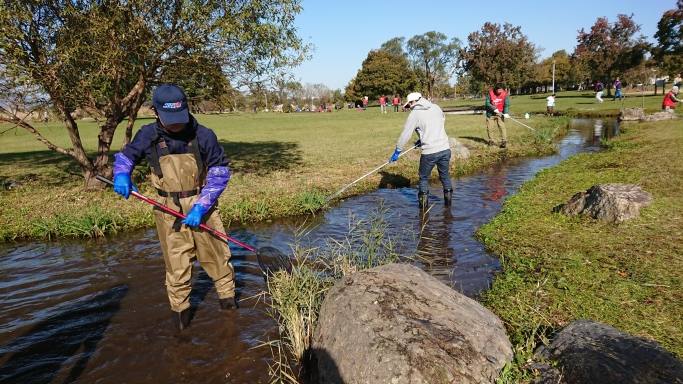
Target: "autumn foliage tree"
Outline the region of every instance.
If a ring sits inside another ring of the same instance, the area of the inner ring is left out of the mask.
[[[637,66],[642,63],[649,48],[644,36],[638,34],[642,27],[633,21],[633,15],[618,14],[616,22],[612,23],[605,17],[600,17],[587,33],[583,28],[579,32],[577,38],[578,45],[575,47],[574,54],[577,59],[591,71],[591,76],[595,79],[600,79],[607,84],[611,82],[620,73]],[[607,94],[611,94],[609,86]]]
[[[407,41],[407,53],[413,69],[426,93],[427,97],[431,97],[435,96],[435,87],[446,82],[450,79],[450,74],[454,72],[459,62],[459,54],[461,43],[459,39],[454,38],[449,41],[443,33],[432,31],[423,34],[414,36]]]
[[[654,36],[658,43],[653,50],[653,57],[664,73],[667,73],[672,76],[680,72],[683,67],[683,0],[678,0],[676,9],[669,10],[665,12],[657,25],[657,31]]]
[[[503,82],[506,87],[513,88],[518,88],[530,81],[536,75],[534,67],[538,57],[538,50],[521,31],[521,27],[516,27],[508,23],[503,25],[487,22],[480,31],[476,31],[468,35],[468,46],[461,50],[464,70],[472,77],[473,84],[477,84],[481,87],[489,87],[499,82]]]
[[[219,67],[225,77],[238,86],[273,73],[279,74],[306,59],[309,46],[302,44],[294,26],[294,17],[301,11],[300,0],[239,0],[228,2],[217,0],[130,0],[122,1],[74,0],[6,0],[0,8],[0,62],[5,65],[6,75],[39,88],[51,106],[58,110],[71,139],[72,148],[58,146],[41,134],[40,130],[7,109],[0,107],[0,121],[6,121],[28,130],[51,150],[74,158],[80,166],[87,188],[104,188],[94,177],[99,174],[111,175],[109,155],[115,130],[124,119],[128,118],[125,142],[130,136],[138,111],[150,89],[163,78],[171,78],[175,69],[199,68],[210,62],[213,76]],[[99,126],[97,150],[94,155],[88,154],[82,145],[78,123],[72,116],[75,110],[91,111]]]

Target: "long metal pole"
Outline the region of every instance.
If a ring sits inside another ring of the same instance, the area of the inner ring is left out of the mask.
[[[375,172],[390,163],[388,160],[387,162],[374,169],[346,186],[333,194],[326,198],[326,202],[334,198],[342,193],[346,190],[354,185],[361,180]],[[418,146],[414,146],[404,152],[400,153],[399,156],[400,157],[409,152],[417,147]]]
[[[540,136],[550,141],[550,138],[549,138],[542,134],[537,131],[531,127],[511,117],[509,117],[510,119],[527,128],[535,132]]]

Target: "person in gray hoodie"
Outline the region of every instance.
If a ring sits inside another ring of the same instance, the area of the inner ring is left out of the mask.
[[[452,197],[452,184],[449,172],[449,166],[451,155],[449,140],[444,128],[445,116],[440,107],[423,98],[420,93],[415,92],[407,95],[407,102],[404,107],[411,110],[397,143],[396,149],[389,162],[397,161],[402,149],[411,138],[413,131],[417,132],[418,140],[415,145],[420,146],[422,151],[419,168],[419,182],[418,201],[421,208],[425,209],[428,205],[429,177],[435,165],[437,168],[444,192],[444,202],[446,206],[450,206]]]

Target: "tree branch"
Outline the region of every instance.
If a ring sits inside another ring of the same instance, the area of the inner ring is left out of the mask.
[[[46,145],[50,149],[56,152],[76,158],[74,151],[64,149],[55,145],[40,134],[34,127],[29,124],[23,119],[21,119],[16,116],[9,113],[5,108],[0,106],[0,121],[8,122],[15,124],[15,127],[20,127],[25,129],[32,133],[36,138],[39,141]],[[3,134],[13,128],[11,128],[1,133]]]

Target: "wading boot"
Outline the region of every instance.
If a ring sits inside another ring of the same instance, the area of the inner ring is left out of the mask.
[[[427,209],[428,205],[428,192],[424,192],[420,191],[419,193],[418,191],[418,201],[420,209],[424,210]]]
[[[237,308],[236,303],[234,297],[231,297],[227,298],[219,299],[220,309],[221,312],[228,311],[232,310]]]
[[[500,148],[506,148],[506,141],[502,141],[502,144],[501,142]]]
[[[489,147],[495,146],[495,143],[491,140],[489,140],[488,144],[488,148]]]
[[[180,312],[178,312],[172,311],[172,320],[174,324],[178,329],[183,330],[183,329],[188,327],[190,322],[190,308],[188,308]]]
[[[446,207],[447,207],[451,206],[451,204],[453,189],[446,189],[448,190],[444,190],[444,203]]]

